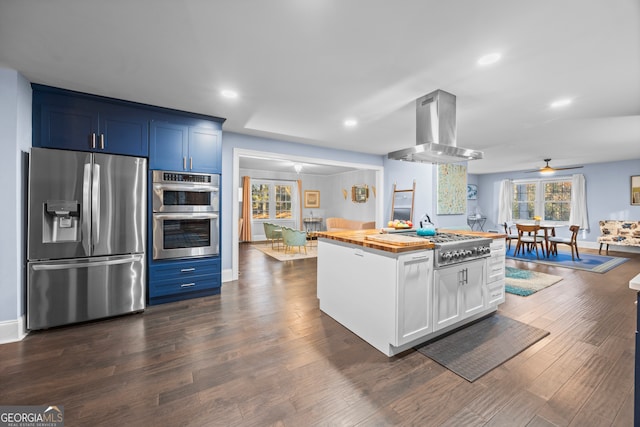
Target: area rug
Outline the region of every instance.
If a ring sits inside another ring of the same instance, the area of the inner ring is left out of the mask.
[[[569,268],[593,272],[604,273],[629,260],[628,258],[605,256],[580,253],[580,259],[571,260],[571,253],[559,250],[557,256],[553,255],[548,258],[540,256],[537,260],[535,251],[523,254],[514,255],[515,249],[515,244],[512,244],[512,248],[507,250],[506,257],[511,259]]]
[[[470,382],[474,381],[502,364],[523,351],[549,334],[549,332],[531,326],[498,314],[495,314],[456,331],[439,339],[416,348],[417,351],[428,357]]]
[[[253,244],[252,247],[280,261],[287,261],[312,258],[317,258],[317,246],[314,244],[313,246],[307,245],[306,254],[304,252],[304,248],[302,248],[302,253],[298,253],[298,248],[294,248],[285,254],[282,244],[277,250],[275,245],[273,250],[271,244],[260,243],[258,244]]]
[[[524,270],[507,266],[506,268],[505,291],[509,293],[524,296],[528,296],[540,290],[550,286],[562,280],[562,277],[544,273],[537,272],[529,270]]]

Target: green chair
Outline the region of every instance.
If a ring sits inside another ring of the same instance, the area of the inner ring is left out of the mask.
[[[296,230],[286,227],[282,227],[282,235],[285,249],[285,253],[287,253],[289,249],[297,246],[299,249],[299,253],[302,253],[301,247],[305,247],[304,248],[305,255],[307,253],[306,249],[307,239],[307,235],[306,231],[302,231]]]
[[[265,235],[268,241],[271,241],[272,249],[274,249],[274,242],[276,242],[276,249],[278,249],[279,245],[282,240],[282,227],[276,225],[271,223],[264,222],[263,224]]]

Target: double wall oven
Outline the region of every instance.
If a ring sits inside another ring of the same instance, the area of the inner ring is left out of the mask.
[[[219,196],[220,174],[192,173],[154,170],[152,176],[152,206],[153,210],[152,255],[154,260],[163,259],[184,258],[208,256],[214,256],[219,254]]]

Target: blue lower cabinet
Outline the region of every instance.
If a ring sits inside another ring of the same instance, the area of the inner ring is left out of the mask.
[[[154,262],[149,265],[149,305],[153,305],[211,295],[219,294],[221,289],[221,282],[220,259],[216,257],[193,260],[177,260],[158,262]]]

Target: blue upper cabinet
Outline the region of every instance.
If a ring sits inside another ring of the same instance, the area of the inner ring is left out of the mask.
[[[188,126],[173,123],[153,121],[150,126],[150,155],[149,168],[156,169],[178,171],[187,170],[188,150],[188,143],[189,131]]]
[[[221,173],[221,131],[214,129],[198,127],[191,127],[189,130],[189,151],[190,165],[194,171],[212,173]]]
[[[33,147],[41,147],[149,157],[150,169],[221,173],[221,141],[222,125],[225,120],[221,118],[114,99],[36,84],[32,84],[33,92]]]
[[[148,136],[149,114],[129,107],[108,102],[100,102],[89,99],[57,93],[34,91],[34,109],[33,124],[34,134],[33,145],[40,147],[102,152],[148,157]]]
[[[148,157],[149,127],[149,117],[148,113],[139,111],[135,109],[119,106],[110,106],[99,113],[99,125],[100,135],[97,140],[96,149],[112,153]]]
[[[221,133],[220,124],[211,121],[206,127],[200,120],[198,125],[191,125],[173,122],[153,121],[150,127],[150,169],[185,171],[209,173],[221,173]]]

